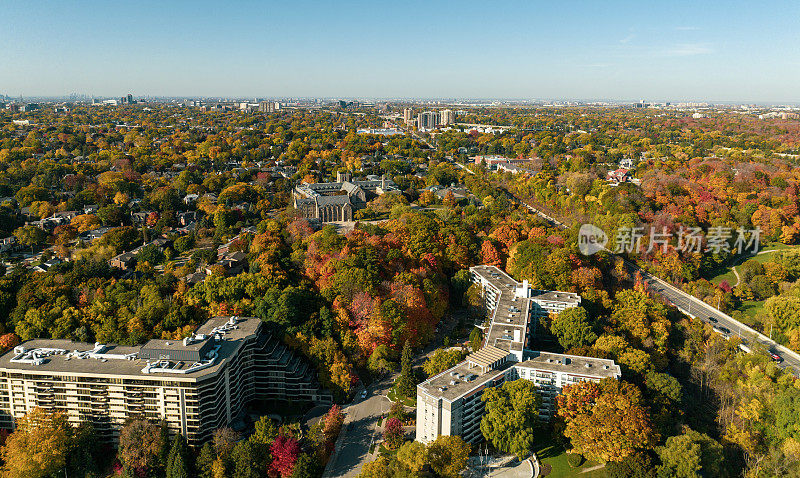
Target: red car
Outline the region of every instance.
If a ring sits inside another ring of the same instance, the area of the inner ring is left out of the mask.
[[[771,359],[777,363],[781,363],[783,360],[783,358],[779,355],[775,353],[771,353],[770,351],[770,355]]]

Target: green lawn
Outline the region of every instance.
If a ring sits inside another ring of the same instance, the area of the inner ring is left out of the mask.
[[[737,281],[736,277],[732,269],[733,268],[728,268],[723,272],[717,275],[712,277],[710,280],[715,286],[718,285],[724,281],[727,281],[730,286],[733,287],[736,285]]]
[[[403,404],[410,407],[416,407],[416,400],[412,398],[402,397],[400,399]],[[387,392],[387,397],[391,402],[396,402],[398,399],[396,391],[394,387]]]
[[[553,443],[549,436],[543,436],[538,439],[534,449],[542,467],[542,476],[549,478],[602,478],[606,476],[603,468],[585,473],[583,471],[597,465],[598,463],[585,459],[579,467],[572,467],[568,461],[568,455],[563,447]],[[544,474],[549,467],[549,474]]]
[[[758,313],[763,310],[764,305],[765,301],[757,301],[751,300],[749,301],[743,301],[741,306],[739,308],[744,314],[747,317],[751,318],[755,318]]]
[[[800,246],[795,246],[778,243],[771,243],[762,245],[761,252],[765,252],[754,256],[743,256],[738,258],[727,266],[723,267],[713,272],[716,274],[708,279],[715,285],[719,285],[723,281],[727,281],[732,287],[736,285],[737,281],[732,269],[750,259],[753,259],[761,264],[772,261],[774,255],[774,251],[790,249],[796,248],[800,248]]]
[[[733,267],[741,264],[750,259],[752,259],[762,264],[773,260],[774,252],[781,250],[794,249],[800,249],[800,246],[795,246],[776,243],[763,244],[762,253],[754,256],[747,256],[736,259],[732,264],[727,267],[721,268],[717,271],[717,274],[709,279],[713,284],[717,285],[724,281],[728,281],[731,287],[735,286],[737,282],[736,278],[733,272]],[[741,321],[747,325],[752,326],[757,315],[763,311],[765,301],[743,301],[741,305],[737,310],[742,311]]]

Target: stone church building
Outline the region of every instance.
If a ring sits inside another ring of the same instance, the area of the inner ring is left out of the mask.
[[[366,180],[352,180],[350,173],[337,173],[337,181],[329,183],[303,183],[294,188],[293,195],[293,203],[295,208],[301,211],[305,218],[318,220],[323,223],[339,221],[353,221],[354,212],[364,207],[369,200],[388,192],[397,190],[395,184],[384,177],[368,176]]]

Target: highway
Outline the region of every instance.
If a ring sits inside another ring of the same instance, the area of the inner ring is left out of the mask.
[[[647,272],[632,262],[625,260],[625,264],[631,273],[639,272],[649,285],[652,292],[659,295],[687,315],[707,323],[724,336],[729,337],[737,336],[743,339],[745,345],[757,352],[758,347],[752,347],[757,343],[771,353],[775,353],[782,357],[783,361],[778,366],[789,369],[795,375],[800,376],[800,355],[765,336],[710,305],[670,284],[666,281]],[[566,229],[567,225],[552,217],[525,203],[509,193],[512,199],[525,206],[528,210],[541,217],[550,223],[562,229]],[[725,332],[721,329],[726,328],[729,332]]]
[[[729,333],[723,332],[723,336],[740,337],[749,348],[753,349],[754,343],[758,343],[771,353],[776,353],[782,357],[784,361],[779,364],[782,368],[790,368],[796,376],[800,371],[800,356],[796,353],[741,323],[724,313],[704,302],[677,288],[663,280],[644,271],[628,261],[625,262],[628,267],[641,272],[641,273],[653,292],[662,296],[670,303],[686,314],[696,319],[701,320],[718,329],[724,328],[729,329]]]

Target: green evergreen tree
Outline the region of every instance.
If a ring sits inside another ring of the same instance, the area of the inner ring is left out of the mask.
[[[187,478],[190,476],[189,469],[189,450],[185,438],[179,433],[174,438],[167,463],[166,472],[166,478]]]
[[[99,476],[97,461],[100,456],[99,444],[93,424],[84,421],[75,431],[74,436],[74,445],[67,459],[67,464],[70,476],[78,476],[88,478],[93,478]]]
[[[201,478],[213,478],[213,472],[212,468],[215,458],[215,454],[211,442],[209,441],[202,446],[201,450],[196,462],[196,466],[197,476]]]
[[[299,456],[295,464],[291,478],[314,478],[321,475],[322,471],[318,461],[308,454],[303,452]]]
[[[232,478],[259,478],[267,475],[267,465],[268,461],[264,453],[264,446],[258,443],[254,443],[250,440],[243,440],[236,443],[231,453],[231,460],[233,464],[233,471]]]
[[[481,330],[476,327],[471,331],[469,338],[470,346],[472,352],[475,352],[480,349],[483,342],[483,334]]]
[[[415,382],[413,374],[412,361],[412,351],[409,343],[407,340],[402,350],[401,363],[401,372],[396,382],[397,393],[404,397],[415,397]]]
[[[171,445],[168,426],[165,420],[160,423],[160,448],[158,456],[158,462],[157,467],[161,470],[162,474],[166,469],[170,452]]]

